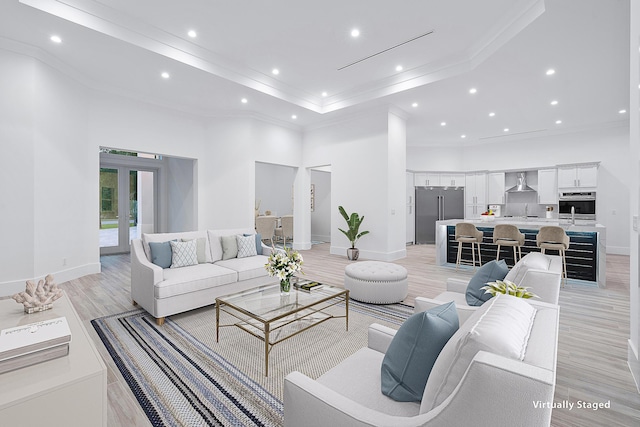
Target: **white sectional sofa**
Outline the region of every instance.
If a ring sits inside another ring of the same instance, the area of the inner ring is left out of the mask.
[[[215,303],[217,297],[263,285],[275,281],[268,274],[265,268],[271,249],[260,242],[263,254],[246,257],[223,259],[222,237],[255,235],[255,229],[221,229],[214,230],[172,233],[143,234],[142,239],[133,239],[131,247],[131,294],[134,304],[139,305],[156,318],[158,325],[163,324],[165,317]],[[164,268],[152,263],[150,243],[200,239],[205,241],[204,258],[198,264],[177,268]]]
[[[410,427],[421,426],[438,427],[467,426],[541,427],[550,425],[556,377],[559,309],[557,305],[520,299],[510,296],[500,295],[491,299],[473,312],[465,322],[460,318],[460,327],[447,342],[440,352],[430,373],[420,402],[398,402],[384,395],[381,390],[381,365],[396,330],[376,324],[369,326],[369,346],[361,349],[316,380],[310,378],[299,372],[292,372],[285,378],[284,393],[285,427],[362,426]]]
[[[533,252],[528,254],[520,260],[516,264],[509,272],[505,278],[520,286],[528,287],[537,297],[533,300],[554,304],[558,304],[560,290],[562,279],[562,260],[560,256],[542,254],[538,252]],[[446,284],[446,291],[433,298],[415,297],[415,310],[424,311],[450,301],[454,301],[457,307],[461,324],[479,307],[468,305],[465,296],[469,280],[454,278],[448,278]]]

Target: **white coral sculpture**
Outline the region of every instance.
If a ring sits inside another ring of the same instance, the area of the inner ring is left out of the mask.
[[[49,304],[63,296],[63,292],[53,281],[53,276],[49,273],[44,280],[40,280],[37,285],[31,280],[26,281],[26,290],[11,296],[15,301],[23,304],[25,309],[40,307]]]

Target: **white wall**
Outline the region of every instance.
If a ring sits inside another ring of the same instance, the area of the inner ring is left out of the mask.
[[[344,235],[337,228],[346,225],[338,210],[338,206],[342,205],[349,214],[355,212],[365,216],[361,231],[367,230],[371,233],[363,237],[357,244],[363,258],[386,260],[392,260],[404,256],[404,228],[399,236],[402,243],[402,249],[396,244],[399,220],[392,219],[391,208],[403,213],[405,188],[404,176],[406,164],[402,161],[402,168],[397,171],[391,169],[399,167],[400,161],[396,156],[389,157],[394,145],[397,151],[402,141],[401,135],[395,127],[400,122],[394,122],[394,140],[390,141],[390,120],[388,110],[378,110],[369,114],[307,132],[304,136],[304,165],[308,167],[331,164],[331,216],[331,253],[343,255],[350,244]],[[393,193],[399,193],[401,201],[397,207]],[[401,176],[399,185],[395,175]],[[404,213],[399,218],[404,222]]]
[[[630,116],[630,134],[629,143],[630,153],[628,166],[631,180],[630,191],[627,195],[630,200],[630,217],[635,217],[637,222],[640,209],[640,93],[638,89],[640,84],[640,58],[638,54],[640,50],[640,0],[631,0],[630,5],[630,100],[629,108]],[[628,342],[628,362],[637,387],[640,392],[640,300],[639,255],[640,237],[637,229],[633,230],[631,218],[627,222],[630,229],[631,248],[630,253],[630,338]]]
[[[197,220],[197,194],[196,177],[197,171],[194,160],[169,157],[166,159],[167,189],[167,232],[191,231],[198,229]]]
[[[206,128],[206,142],[202,161],[199,166],[199,229],[211,228],[254,227],[255,185],[256,161],[293,166],[298,166],[301,158],[301,137],[298,131],[287,129],[251,118],[236,117],[238,118],[209,118]]]
[[[0,50],[0,83],[3,95],[0,103],[1,137],[5,154],[0,161],[3,176],[2,195],[2,236],[12,243],[2,250],[3,267],[0,272],[0,296],[24,290],[24,282],[28,279],[38,279],[52,272],[57,283],[101,270],[98,260],[98,154],[87,142],[87,93],[81,86],[63,74],[34,59]]]
[[[2,264],[0,271],[0,296],[23,290],[24,280],[34,278],[35,202],[35,151],[34,134],[35,82],[36,62],[31,58],[10,52],[0,50],[0,125],[0,140],[3,153],[0,157],[0,233],[8,244],[0,245],[0,257]]]
[[[600,162],[597,193],[598,197],[598,222],[607,227],[607,253],[629,254],[629,202],[628,193],[632,179],[629,167],[628,127],[621,125],[615,127],[526,139],[466,146],[457,150],[420,148],[408,146],[407,167],[413,170],[458,170],[462,171],[483,170],[499,170],[526,169],[553,166],[559,164],[589,162]],[[452,155],[458,160],[449,160]],[[452,168],[456,164],[460,168]]]
[[[315,194],[314,211],[310,213],[311,239],[316,241],[331,242],[331,236],[331,173],[326,171],[310,170],[310,183],[314,185]]]

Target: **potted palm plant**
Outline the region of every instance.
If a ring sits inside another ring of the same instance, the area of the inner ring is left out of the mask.
[[[361,224],[364,219],[364,216],[360,217],[358,213],[353,213],[349,216],[343,207],[339,206],[338,208],[340,213],[347,223],[348,227],[347,231],[340,228],[338,229],[347,237],[351,244],[351,248],[347,248],[347,256],[349,260],[357,260],[359,256],[359,250],[355,246],[359,238],[369,233],[369,231],[364,231],[360,232],[359,229]]]

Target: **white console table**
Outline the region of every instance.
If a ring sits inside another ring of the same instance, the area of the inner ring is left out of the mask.
[[[18,426],[22,427],[39,426],[107,426],[107,368],[67,296],[65,296],[54,302],[54,309],[32,314],[24,314],[23,306],[10,299],[0,300],[0,330],[58,317],[66,317],[72,336],[69,355],[12,371],[0,374],[0,424],[4,426]]]

